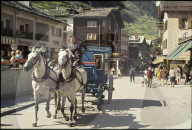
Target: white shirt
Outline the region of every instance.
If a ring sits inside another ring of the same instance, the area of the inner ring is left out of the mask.
[[[172,68],[169,72],[170,77],[175,77],[175,70],[172,70]]]

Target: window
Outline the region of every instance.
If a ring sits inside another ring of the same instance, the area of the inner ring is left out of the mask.
[[[24,25],[20,25],[20,31],[23,32],[24,32]]]
[[[191,21],[190,22],[190,18],[189,20],[186,18],[182,18],[184,19],[179,19],[179,28],[182,29],[186,29],[191,28],[190,25],[189,25]]]
[[[6,28],[9,29],[10,27],[10,20],[6,19]]]
[[[182,19],[182,28],[184,28],[188,29],[188,19]]]
[[[87,27],[97,27],[97,21],[87,21]]]
[[[163,30],[166,31],[167,29],[167,20],[163,25]]]
[[[54,36],[54,27],[52,27],[52,36]]]
[[[91,34],[87,34],[87,40],[96,40],[97,38],[96,39],[97,35],[98,34],[93,34],[89,33]]]
[[[29,32],[29,24],[25,24],[25,32]]]
[[[103,68],[102,55],[103,54],[94,54],[94,60],[96,63],[96,69],[102,70]]]
[[[2,26],[4,26],[4,22],[2,20],[1,23],[1,29],[5,28]]]
[[[189,37],[188,36],[188,32],[187,32],[183,34],[183,38]]]
[[[166,49],[167,47],[167,39],[163,41],[163,49]]]

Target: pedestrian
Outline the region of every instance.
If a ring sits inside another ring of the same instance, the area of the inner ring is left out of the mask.
[[[152,88],[151,87],[153,78],[153,76],[150,66],[147,72],[148,85],[148,87]]]
[[[14,67],[15,68],[19,67],[19,64],[17,62],[17,57],[15,56],[15,52],[13,50],[11,53],[11,57],[12,56],[10,60],[11,62],[11,66],[9,67]]]
[[[167,69],[165,68],[163,68],[161,76],[163,80],[163,85],[167,85]]]
[[[144,74],[141,78],[142,87],[144,87],[144,80],[145,82]]]
[[[171,71],[170,69],[169,73],[171,85],[171,87],[174,87],[175,77],[176,74],[175,73],[174,67],[171,67]]]
[[[135,82],[135,78],[136,68],[134,66],[132,69],[132,73],[134,84]]]
[[[114,76],[114,71],[115,71],[114,67],[111,68],[111,72]]]
[[[146,87],[147,85],[147,69],[145,69],[144,74],[144,78],[145,80],[144,81]]]
[[[188,83],[189,82],[189,78],[190,72],[188,64],[185,63],[183,70],[183,71],[185,78],[185,83],[184,84]]]
[[[10,60],[12,56],[11,55],[11,51],[8,51],[7,56],[8,54],[7,59]]]
[[[20,51],[18,50],[16,50],[16,55],[15,55],[17,59],[18,60],[20,60],[24,58],[20,55]]]
[[[130,81],[132,83],[133,74],[132,70],[132,66],[129,71]]]
[[[162,71],[161,70],[161,66],[158,66],[157,73],[156,71],[157,77],[157,81],[158,79],[161,85],[161,75]]]
[[[179,64],[177,67],[176,78],[177,84],[179,84],[181,80],[181,76]]]
[[[157,73],[156,73],[158,69],[158,67],[155,67],[154,74],[155,78],[157,75]]]

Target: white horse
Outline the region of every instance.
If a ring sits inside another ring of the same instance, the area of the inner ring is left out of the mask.
[[[44,95],[47,99],[45,110],[47,111],[47,118],[51,118],[51,114],[49,110],[49,105],[51,97],[51,93],[55,90],[56,90],[56,86],[58,85],[58,75],[60,70],[59,67],[54,69],[54,70],[49,68],[48,65],[46,65],[41,54],[42,50],[42,48],[37,50],[33,47],[32,51],[28,56],[28,58],[25,64],[24,65],[24,70],[27,71],[33,68],[32,81],[33,92],[35,101],[35,120],[33,124],[34,128],[35,127],[37,126],[37,122],[38,120],[37,115],[39,107],[38,105],[39,103],[39,98],[40,94]]]
[[[62,111],[62,115],[63,113],[64,118],[68,118],[64,113],[64,109],[65,101],[67,96],[69,100],[70,98],[71,100],[71,104],[70,109],[71,115],[70,120],[72,121],[74,117],[74,121],[75,120],[77,119],[77,104],[76,93],[79,91],[83,92],[82,93],[82,112],[85,112],[84,104],[86,87],[87,85],[87,73],[85,69],[78,67],[80,68],[76,69],[76,72],[73,76],[72,71],[72,63],[71,56],[67,50],[61,49],[60,48],[60,52],[58,54],[58,64],[62,69],[62,75],[64,79],[64,82],[62,83],[60,82],[61,85],[59,85],[60,87],[59,89],[61,94],[62,100],[61,108],[63,108]],[[72,118],[74,107],[75,104],[75,111],[74,116],[73,118]]]

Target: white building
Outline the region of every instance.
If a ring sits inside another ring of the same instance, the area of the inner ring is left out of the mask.
[[[36,8],[32,7],[29,1],[24,1],[20,2],[16,1],[2,1],[1,4],[1,48],[5,50],[6,51],[14,50],[16,49],[24,51],[25,58],[29,51],[32,46],[40,47],[43,46],[46,48],[48,55],[52,57],[54,53],[59,51],[60,50],[58,49],[63,47],[63,40],[67,38],[63,37],[62,30],[67,27],[67,23],[61,21],[54,18],[50,16],[44,12]]]

